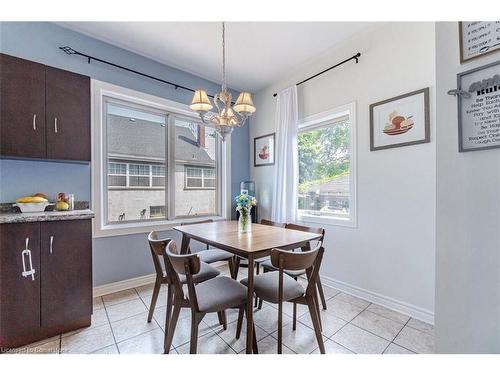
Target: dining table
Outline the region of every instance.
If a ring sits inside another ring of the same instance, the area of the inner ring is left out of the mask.
[[[253,326],[254,269],[255,260],[269,255],[272,249],[277,248],[285,250],[301,249],[305,251],[310,249],[310,241],[320,240],[321,234],[307,232],[260,224],[252,224],[251,232],[239,233],[238,222],[226,220],[178,226],[173,228],[182,234],[180,253],[185,254],[190,251],[190,241],[194,240],[229,252],[235,255],[248,260],[247,307],[246,354],[252,354]]]

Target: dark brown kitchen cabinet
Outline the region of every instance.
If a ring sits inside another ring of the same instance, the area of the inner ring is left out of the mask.
[[[46,118],[47,130],[46,134],[47,150],[47,158],[56,159],[90,161],[90,82],[89,77],[50,67],[46,67]]]
[[[92,264],[91,219],[29,223],[0,224],[0,350],[17,347],[60,334],[88,326],[91,322],[92,304]]]
[[[0,348],[20,346],[35,339],[40,326],[40,223],[26,223],[24,224],[0,224]]]
[[[42,266],[41,273],[41,325],[43,329],[56,333],[64,331],[69,324],[73,325],[76,320],[85,325],[92,312],[92,282],[91,243],[91,220],[73,220],[71,221],[41,222],[41,262]]]
[[[45,158],[46,154],[45,103],[45,66],[37,63],[3,54],[0,54],[0,153],[7,156],[22,157]]]
[[[90,107],[90,77],[36,63],[0,53],[0,130],[0,155],[10,157],[22,157],[78,161],[90,161],[91,154]]]

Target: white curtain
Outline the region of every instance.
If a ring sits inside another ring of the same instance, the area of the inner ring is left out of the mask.
[[[298,120],[297,89],[295,85],[286,89],[279,93],[277,97],[277,105],[275,117],[276,133],[275,158],[275,171],[271,220],[284,223],[295,222],[297,218],[297,195],[298,173],[298,152],[297,148]]]

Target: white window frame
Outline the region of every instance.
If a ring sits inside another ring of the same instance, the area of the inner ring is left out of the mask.
[[[347,116],[349,117],[350,125],[350,143],[349,152],[350,200],[349,204],[350,210],[349,217],[345,218],[332,216],[319,216],[305,213],[298,209],[298,219],[300,223],[306,224],[310,223],[315,224],[326,224],[350,227],[357,227],[357,136],[356,131],[357,127],[356,108],[356,103],[352,102],[321,113],[315,114],[299,120],[299,132],[321,127]]]
[[[185,174],[184,189],[187,190],[216,190],[217,188],[217,182],[214,187],[206,187],[205,185],[205,181],[208,180],[217,180],[217,177],[206,177],[204,172],[208,169],[212,169],[216,170],[216,168],[204,166],[187,166],[186,164],[185,169]],[[187,169],[197,169],[201,170],[201,176],[199,177],[188,177]],[[201,186],[199,187],[192,187],[188,186],[188,179],[200,179],[201,181]]]
[[[104,97],[134,103],[163,111],[198,122],[200,118],[190,110],[188,105],[176,102],[104,82],[92,79],[91,84],[92,100],[91,104],[92,118],[92,200],[91,207],[95,214],[93,229],[93,237],[104,237],[143,233],[147,233],[152,230],[169,230],[182,223],[200,221],[200,216],[191,218],[173,218],[166,220],[156,220],[119,223],[106,223],[105,212],[107,203],[105,199],[104,182],[107,177],[107,158],[105,154],[105,109],[103,105]],[[221,160],[220,165],[220,187],[218,191],[219,215],[203,216],[216,220],[228,220],[231,216],[231,140],[229,136],[225,142],[221,142],[219,155]],[[166,167],[168,190],[168,202],[172,202],[175,193],[174,178],[174,168],[167,163]],[[168,151],[173,152],[172,144],[175,137],[169,137],[170,141]],[[167,131],[176,131],[172,128],[172,122],[168,121]]]

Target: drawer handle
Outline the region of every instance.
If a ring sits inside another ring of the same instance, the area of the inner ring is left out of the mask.
[[[34,273],[35,275],[35,270],[33,267],[32,262],[31,249],[30,251],[28,247],[29,245],[29,238],[26,238],[26,248],[22,251],[21,256],[22,256],[23,268],[22,276],[25,277],[31,276],[31,277],[33,281],[35,280]],[[26,258],[28,258],[29,262],[29,269],[27,269],[26,264]]]
[[[50,236],[50,247],[49,249],[51,255],[53,252],[53,246],[54,236]]]
[[[58,120],[56,116],[54,119],[54,132],[57,133],[58,133]]]
[[[33,116],[33,130],[36,131],[36,119],[37,115],[35,113]]]

